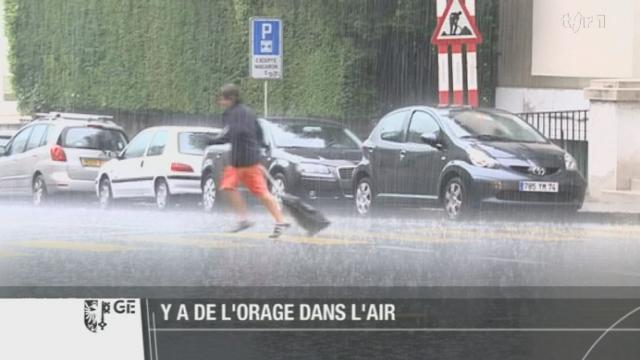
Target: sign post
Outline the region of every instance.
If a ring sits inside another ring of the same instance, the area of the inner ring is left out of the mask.
[[[263,102],[264,106],[264,110],[263,113],[265,118],[268,117],[268,81],[265,80],[264,83],[264,91],[263,89],[264,97]]]
[[[280,19],[268,18],[250,18],[250,34],[251,42],[250,51],[251,55],[250,72],[252,78],[260,80],[265,80],[264,85],[264,117],[268,117],[268,80],[273,80],[282,79],[283,73],[283,43],[282,22]]]
[[[483,41],[482,36],[477,27],[475,13],[475,0],[437,0],[437,8],[438,22],[431,39],[431,43],[438,46],[439,75],[439,105],[446,106],[451,104],[460,105],[465,105],[465,85],[464,78],[466,73],[466,94],[467,104],[475,107],[479,106],[479,99],[477,77],[477,60],[476,51],[477,45]],[[464,62],[463,56],[466,60],[466,70],[463,66]],[[450,81],[453,88],[450,90]],[[448,60],[451,54],[451,61]]]

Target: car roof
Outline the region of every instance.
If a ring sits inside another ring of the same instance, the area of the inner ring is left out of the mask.
[[[122,127],[115,123],[112,116],[91,114],[68,113],[56,112],[51,112],[49,113],[40,113],[36,114],[34,119],[28,125],[36,123],[47,123],[56,125],[69,126],[77,125],[81,126],[89,124],[99,124],[105,127],[122,130]]]
[[[310,125],[327,125],[343,127],[344,125],[339,122],[335,120],[324,119],[320,118],[294,117],[267,117],[266,119],[262,118],[263,120],[267,120],[271,122],[278,123],[292,123]]]
[[[215,127],[191,126],[153,126],[155,127],[150,127],[143,130],[154,130],[156,131],[161,130],[165,130],[175,132],[183,131],[184,132],[204,132],[219,133],[222,129]]]
[[[487,113],[510,113],[506,111],[500,109],[481,107],[472,107],[467,105],[459,106],[445,106],[439,107],[423,105],[416,105],[414,106],[410,106],[393,110],[392,112],[400,111],[405,110],[421,110],[430,111],[435,113],[443,117],[448,117],[452,112],[473,111],[477,111]]]

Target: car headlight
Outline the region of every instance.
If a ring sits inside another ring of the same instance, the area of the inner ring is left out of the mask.
[[[468,157],[471,163],[476,166],[486,168],[493,168],[497,167],[498,163],[496,160],[483,151],[475,148],[471,148],[467,150]]]
[[[565,152],[564,156],[565,166],[566,170],[577,170],[577,163],[575,159],[572,155],[567,152]]]
[[[332,174],[330,168],[324,165],[319,164],[307,163],[302,163],[298,165],[299,172],[304,175],[317,176],[329,176]]]

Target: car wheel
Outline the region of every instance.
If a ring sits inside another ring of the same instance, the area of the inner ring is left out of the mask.
[[[456,177],[450,180],[445,187],[443,199],[443,207],[450,220],[459,220],[468,215],[470,211],[470,205],[468,200],[468,196],[465,185],[461,178]]]
[[[48,197],[48,194],[45,182],[43,176],[39,174],[35,178],[32,184],[32,202],[34,206],[41,206],[45,204]]]
[[[216,205],[217,191],[217,185],[214,176],[211,174],[207,174],[204,179],[202,189],[202,201],[205,212],[209,212],[213,211]]]
[[[280,205],[281,203],[282,196],[286,193],[286,179],[283,173],[276,173],[273,177],[273,181],[271,184],[271,193],[275,198],[278,202]]]
[[[156,206],[159,210],[164,210],[171,205],[171,196],[167,182],[163,178],[157,181],[155,188],[155,192]]]
[[[363,216],[371,214],[374,200],[374,194],[373,187],[369,178],[365,177],[358,181],[356,187],[354,196],[355,200],[356,210],[358,214]]]
[[[112,204],[113,200],[113,194],[110,181],[107,177],[103,177],[100,181],[98,191],[98,197],[100,208],[105,209],[109,208]]]

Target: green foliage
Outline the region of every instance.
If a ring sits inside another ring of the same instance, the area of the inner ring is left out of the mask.
[[[14,77],[14,86],[21,108],[25,112],[80,109],[169,112],[174,113],[207,114],[216,112],[212,99],[217,89],[226,82],[241,84],[246,102],[258,109],[262,109],[262,82],[249,78],[249,17],[254,16],[282,17],[284,24],[284,80],[270,82],[270,114],[369,119],[392,107],[409,102],[431,102],[435,97],[437,66],[434,50],[427,41],[435,23],[435,1],[413,0],[215,0],[5,0],[7,29],[10,45],[10,64]],[[480,48],[480,64],[485,67],[493,50]],[[481,86],[491,84],[491,78],[481,77]],[[486,1],[494,5],[497,0]]]

